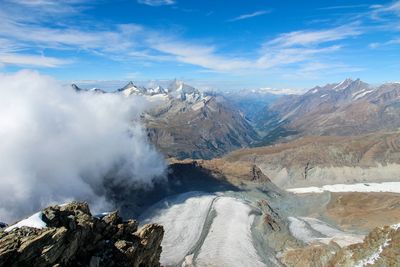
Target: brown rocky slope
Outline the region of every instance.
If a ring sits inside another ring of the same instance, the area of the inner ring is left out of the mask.
[[[360,136],[309,136],[285,143],[257,148],[237,150],[225,156],[224,160],[234,163],[247,162],[257,165],[277,186],[288,187],[319,186],[326,184],[364,182],[397,181],[400,168],[400,131],[383,133],[376,133]]]

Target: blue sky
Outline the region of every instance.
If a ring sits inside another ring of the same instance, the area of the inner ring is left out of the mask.
[[[178,78],[202,87],[218,89],[235,89],[265,87],[300,89],[342,80],[347,77],[360,78],[370,83],[400,80],[400,1],[320,1],[314,0],[300,1],[237,0],[233,1],[149,0],[104,0],[94,1],[72,0],[0,0],[0,72],[10,72],[26,68],[35,69],[64,81],[86,81],[98,84],[104,81],[140,81]]]

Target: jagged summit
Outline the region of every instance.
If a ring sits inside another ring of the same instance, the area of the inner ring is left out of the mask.
[[[126,96],[128,96],[134,94],[146,94],[147,92],[146,88],[137,86],[131,81],[128,84],[121,88],[116,91],[117,92],[121,92]]]
[[[84,90],[82,89],[75,84],[73,84],[75,83],[71,84],[72,89],[73,89],[78,92]]]
[[[346,79],[334,86],[332,89],[338,91],[345,89],[354,82],[356,82],[351,79],[352,78],[346,78]],[[358,78],[356,81],[360,81]]]
[[[203,94],[197,89],[190,85],[186,84],[182,81],[174,80],[168,87],[168,89],[169,93],[172,97],[180,99],[183,101],[189,101],[194,102],[202,99],[203,98]]]
[[[336,95],[345,94],[350,92],[353,93],[361,88],[361,89],[370,87],[370,85],[366,83],[365,83],[358,78],[354,80],[350,78],[346,78],[346,79],[339,83],[333,83],[327,84],[323,86],[318,86],[314,87],[306,92],[305,95],[322,94],[330,95],[332,94]]]
[[[203,99],[203,94],[197,89],[181,81],[174,80],[173,82],[168,85],[167,89],[159,85],[154,85],[150,87],[144,87],[135,85],[131,80],[127,85],[117,90],[116,93],[123,93],[125,96],[134,95],[156,96],[155,95],[167,96],[174,99],[179,99],[185,101],[195,102]]]

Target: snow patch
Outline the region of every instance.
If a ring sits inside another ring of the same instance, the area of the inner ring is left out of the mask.
[[[398,230],[400,227],[400,223],[398,224],[391,225],[391,228],[395,230]]]
[[[332,89],[337,91],[342,90],[346,88],[350,85],[351,82],[354,82],[350,79],[347,79],[343,81],[337,85],[332,88]]]
[[[23,220],[22,220],[15,224],[8,227],[3,231],[7,232],[11,231],[14,229],[24,227],[24,226],[29,227],[40,229],[46,228],[47,227],[46,223],[42,220],[42,212],[38,212]]]
[[[315,241],[323,243],[328,244],[332,241],[336,242],[339,246],[343,247],[352,244],[359,243],[363,241],[363,236],[350,233],[342,231],[333,227],[322,221],[315,218],[303,217],[296,218],[294,217],[289,217],[290,224],[289,229],[293,236],[297,239],[302,241],[306,243],[310,243]]]
[[[400,182],[385,182],[381,183],[365,183],[347,184],[343,184],[325,185],[321,187],[310,187],[294,188],[286,189],[287,191],[298,194],[313,193],[322,193],[326,191],[331,192],[385,192],[400,193]]]
[[[306,243],[308,243],[314,240],[315,240],[315,238],[313,232],[308,228],[306,223],[304,221],[294,217],[288,217],[290,223],[289,225],[289,229],[292,235],[297,239],[302,241]]]
[[[366,92],[366,89],[363,89],[357,92],[352,94],[354,100],[360,99],[361,98],[370,93],[374,91],[375,90],[367,90]]]
[[[371,255],[367,258],[362,260],[355,265],[355,267],[361,267],[371,265],[375,263],[375,261],[379,259],[380,255],[383,251],[383,247],[384,248],[389,245],[390,239],[387,239],[384,244],[380,245],[377,251]]]

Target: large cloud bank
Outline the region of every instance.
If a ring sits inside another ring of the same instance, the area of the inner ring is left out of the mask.
[[[14,74],[0,74],[0,220],[10,222],[52,203],[60,203],[74,199],[87,201],[101,209],[112,208],[106,196],[105,180],[117,186],[150,186],[154,180],[163,175],[165,168],[164,160],[148,142],[144,131],[140,124],[140,115],[148,105],[145,100],[139,97],[131,97],[127,98],[117,94],[99,94],[88,92],[78,93],[70,88],[61,85],[51,78],[32,71],[21,71]]]

